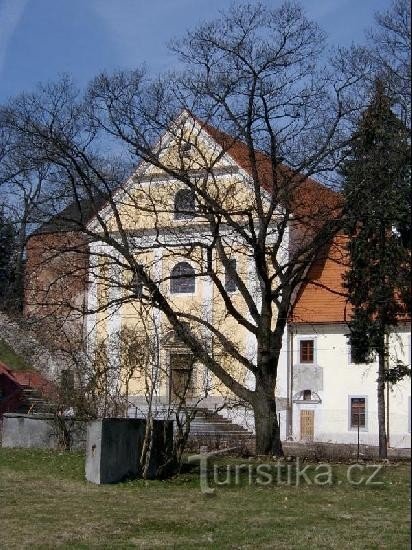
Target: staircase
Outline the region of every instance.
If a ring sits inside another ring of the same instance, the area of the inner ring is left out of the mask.
[[[23,403],[18,412],[26,414],[39,413],[53,413],[53,404],[44,397],[39,390],[28,385],[21,385],[21,391],[22,399]]]
[[[192,452],[198,452],[201,446],[205,446],[210,450],[217,450],[227,448],[237,448],[240,454],[249,454],[254,452],[255,446],[255,439],[254,434],[243,427],[211,409],[204,407],[195,407],[195,409],[187,407],[187,412],[192,413],[196,412],[194,418],[191,422],[189,439],[187,449]],[[147,405],[141,402],[139,406],[130,404],[128,416],[138,418],[145,418],[147,414]],[[161,405],[156,407],[155,417],[158,419],[168,418],[176,421],[174,414],[166,405]],[[185,419],[185,414],[182,412],[182,423]]]
[[[227,448],[235,448],[239,454],[249,454],[254,452],[255,446],[255,438],[252,432],[224,417],[218,413],[204,408],[198,408],[194,419],[191,423],[190,433],[188,445],[188,450],[198,451],[201,446],[206,446],[209,451]]]
[[[221,435],[231,435],[240,437],[245,436],[250,436],[253,434],[244,428],[244,427],[234,423],[216,412],[205,408],[198,408],[196,415],[191,424],[191,435],[201,436],[208,435],[206,436]]]

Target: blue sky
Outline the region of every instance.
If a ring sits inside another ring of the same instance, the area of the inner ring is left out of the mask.
[[[155,71],[170,68],[174,60],[167,50],[166,43],[173,37],[181,35],[185,30],[205,19],[218,14],[219,10],[229,6],[232,0],[0,0],[0,103],[15,94],[33,89],[38,82],[53,80],[63,73],[71,73],[78,85],[83,85],[100,71],[121,68],[132,68],[144,62]],[[363,39],[364,29],[372,24],[375,11],[389,8],[390,0],[302,0],[302,4],[311,18],[317,21],[328,34],[330,43],[346,45]],[[266,0],[269,5],[277,5],[277,0]]]

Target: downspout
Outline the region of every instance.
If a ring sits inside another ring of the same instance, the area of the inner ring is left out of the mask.
[[[288,332],[288,336],[287,340],[288,344],[287,349],[288,347],[287,374],[287,429],[286,440],[293,440],[293,325],[290,325],[290,329]]]
[[[387,380],[386,385],[387,394],[386,397],[386,401],[387,409],[386,413],[387,425],[387,446],[389,449],[390,445],[390,426],[389,415],[390,411],[389,402],[390,392],[389,383]]]
[[[390,447],[390,419],[389,415],[390,411],[389,401],[390,395],[390,389],[389,382],[387,379],[386,384],[386,427],[387,447]],[[388,372],[389,370],[389,336],[387,333],[385,336],[385,371]]]
[[[287,337],[286,341],[287,345],[286,350],[287,372],[287,395],[286,393],[287,399],[286,420],[285,439],[288,440],[290,433],[290,333],[289,324],[287,324]]]

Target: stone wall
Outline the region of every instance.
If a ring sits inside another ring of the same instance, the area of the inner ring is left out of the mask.
[[[12,318],[0,311],[0,338],[10,346],[16,354],[20,356],[29,367],[33,367],[46,376],[53,378],[58,370],[58,366],[62,360],[59,357],[39,341],[31,324],[27,321],[23,319]]]
[[[43,333],[50,335],[49,348],[71,352],[82,347],[83,341],[83,333],[85,298],[88,269],[88,252],[87,241],[84,235],[75,231],[64,231],[35,234],[31,236],[27,245],[27,259],[25,269],[24,314],[27,319],[40,321]]]

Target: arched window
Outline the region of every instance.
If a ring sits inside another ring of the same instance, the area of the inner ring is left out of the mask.
[[[185,262],[181,262],[174,266],[171,273],[170,290],[171,293],[195,293],[195,272],[193,268],[189,263]]]
[[[193,190],[189,189],[182,189],[176,192],[174,203],[174,215],[175,219],[192,219],[196,214],[195,198],[195,194]]]

